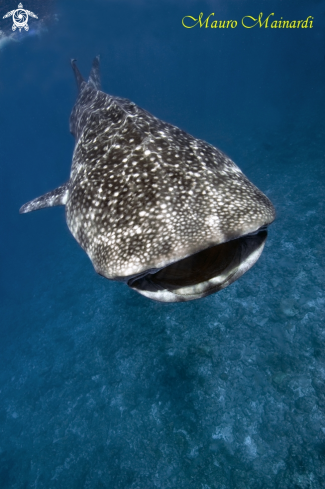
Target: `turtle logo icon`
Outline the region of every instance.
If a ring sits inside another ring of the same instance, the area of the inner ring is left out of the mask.
[[[3,16],[3,19],[12,16],[13,21],[12,30],[14,31],[18,28],[20,32],[23,27],[27,32],[29,30],[28,21],[28,17],[30,16],[37,19],[39,18],[32,12],[28,10],[23,9],[23,5],[20,2],[17,9],[9,12]]]

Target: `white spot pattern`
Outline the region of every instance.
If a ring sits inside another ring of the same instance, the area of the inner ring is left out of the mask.
[[[97,271],[108,278],[126,277],[153,268],[160,268],[213,245],[231,240],[254,231],[274,220],[274,209],[269,199],[250,182],[233,162],[223,153],[206,142],[196,139],[180,129],[158,119],[128,100],[108,95],[84,83],[70,119],[70,127],[76,138],[70,179],[69,196],[66,205],[66,215],[69,228],[76,239],[90,257]]]

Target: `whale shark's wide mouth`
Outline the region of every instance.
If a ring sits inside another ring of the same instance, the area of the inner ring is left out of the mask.
[[[164,268],[157,271],[152,270],[147,273],[129,280],[127,284],[141,294],[152,299],[163,302],[175,302],[192,300],[200,298],[216,292],[226,287],[236,280],[255,264],[262,253],[267,236],[266,226],[264,226],[255,232],[209,248],[173,263]]]

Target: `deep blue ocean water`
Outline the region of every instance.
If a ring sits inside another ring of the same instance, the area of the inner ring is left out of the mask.
[[[48,19],[38,30],[36,20],[30,19],[30,33],[23,32],[0,44],[0,170],[1,246],[0,427],[0,488],[221,489],[320,489],[325,487],[325,302],[324,294],[325,96],[325,1],[208,1],[84,0],[50,3]],[[178,304],[160,304],[144,298],[122,284],[108,281],[96,274],[88,258],[68,231],[62,207],[21,215],[17,214],[21,204],[62,184],[69,176],[73,146],[68,120],[77,93],[69,61],[77,57],[80,69],[87,77],[93,57],[100,53],[103,89],[112,94],[127,97],[155,115],[220,148],[234,160],[247,176],[273,201],[278,219],[270,226],[266,247],[255,267],[228,288],[202,300]],[[215,19],[237,19],[275,12],[274,18],[294,20],[314,16],[314,27],[306,29],[227,29],[184,28],[180,20],[186,15],[198,16],[201,11],[205,16],[215,11]],[[1,17],[18,2],[0,2],[0,29],[11,28],[10,20]]]

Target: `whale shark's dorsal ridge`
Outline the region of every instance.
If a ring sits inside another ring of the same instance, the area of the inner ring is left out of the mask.
[[[64,185],[24,205],[21,213],[56,205],[65,205],[67,224],[73,235],[89,256],[97,272],[110,279],[123,281],[144,296],[163,302],[185,301],[199,298],[221,290],[236,280],[256,262],[262,252],[267,235],[266,227],[275,219],[275,211],[269,199],[249,181],[236,165],[220,150],[155,117],[129,100],[108,95],[100,90],[99,57],[95,57],[87,83],[83,78],[74,59],[72,65],[79,92],[77,100],[70,117],[70,130],[76,139],[69,182]]]

